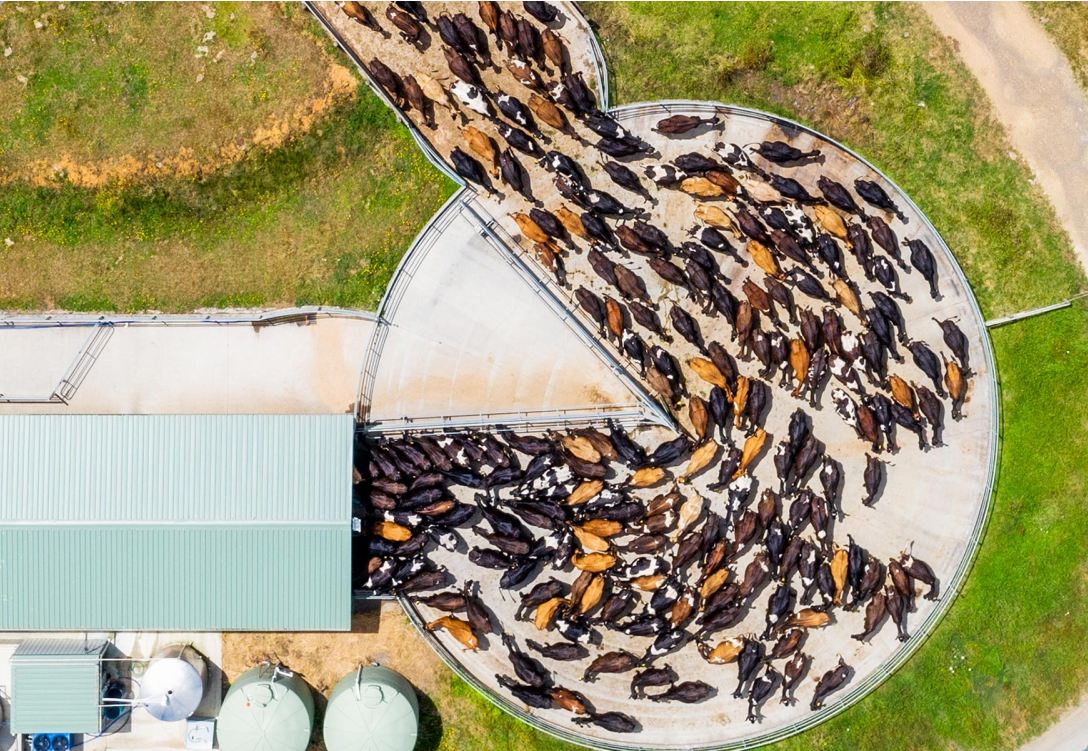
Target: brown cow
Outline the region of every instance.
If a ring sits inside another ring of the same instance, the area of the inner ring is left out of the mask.
[[[551,102],[534,93],[529,96],[528,105],[531,111],[543,122],[556,129],[574,137],[573,129],[560,109]]]
[[[375,31],[381,31],[381,28],[371,14],[368,9],[359,2],[349,1],[337,3],[346,15],[362,25]]]
[[[701,118],[696,116],[682,115],[676,115],[659,121],[653,129],[654,132],[670,135],[682,135],[704,124],[713,126],[718,124],[720,121],[718,117]]]
[[[400,32],[401,38],[411,44],[415,45],[419,43],[422,32],[422,28],[418,22],[408,14],[396,8],[391,3],[386,10],[386,16]]]
[[[710,170],[703,173],[703,177],[710,182],[724,190],[725,193],[731,195],[738,195],[740,184],[732,175],[720,170]]]
[[[502,40],[499,31],[500,16],[501,12],[497,3],[490,0],[481,0],[478,4],[478,10],[481,20],[490,31],[495,34],[500,44]]]
[[[625,329],[624,323],[625,319],[623,308],[620,303],[610,296],[606,295],[604,297],[606,306],[608,330],[615,336],[617,340],[620,340]]]
[[[558,70],[563,71],[566,69],[566,62],[564,46],[557,35],[550,29],[545,29],[541,34],[543,50],[546,57]]]
[[[483,158],[488,166],[493,177],[497,177],[499,173],[498,164],[498,154],[493,141],[490,137],[481,131],[471,126],[466,126],[460,132],[472,150]]]
[[[543,83],[538,74],[532,69],[528,63],[517,59],[512,59],[507,61],[507,67],[510,72],[517,80],[528,88],[535,91],[543,91]]]

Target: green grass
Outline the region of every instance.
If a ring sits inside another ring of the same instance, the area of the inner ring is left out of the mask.
[[[609,66],[614,104],[663,98],[713,99],[757,108],[795,119],[847,144],[885,172],[917,202],[957,254],[988,317],[1067,298],[1084,284],[1067,241],[1058,231],[1040,190],[1028,183],[1028,168],[1010,159],[1000,124],[991,116],[983,93],[920,8],[902,5],[821,3],[797,5],[750,3],[693,4],[685,3],[588,4],[590,16],[598,23]]]
[[[1088,92],[1088,6],[1083,2],[1028,2],[1027,6],[1034,17],[1039,20],[1068,60],[1075,76],[1081,86]]]
[[[574,751],[580,747],[557,740],[530,727],[490,703],[467,684],[443,666],[440,689],[428,698],[434,701],[431,711],[421,711],[419,740],[416,747],[418,751],[521,751],[530,749],[534,751]]]
[[[1044,198],[1029,183],[1026,168],[1009,158],[1003,135],[977,85],[919,8],[906,5],[637,4],[633,6],[589,3],[586,11],[599,25],[617,103],[672,97],[707,98],[757,107],[797,119],[839,139],[870,159],[912,195],[955,251],[990,317],[1066,297],[1085,286],[1083,273],[1072,263],[1069,245]],[[785,749],[1008,749],[1045,727],[1061,707],[1079,695],[1088,679],[1088,647],[1083,636],[1088,626],[1088,518],[1085,499],[1088,458],[1088,375],[1088,323],[1084,306],[995,329],[993,338],[1002,390],[1002,459],[990,526],[965,589],[931,638],[901,670],[863,701],[835,719],[775,747]],[[530,734],[452,677],[449,688],[433,698],[442,716],[443,739],[427,748],[549,750],[569,747],[541,734]]]
[[[253,147],[245,158],[204,175],[115,181],[95,190],[61,179],[44,186],[20,179],[0,187],[0,240],[10,238],[14,245],[0,245],[0,304],[1,308],[182,312],[203,307],[272,307],[311,303],[372,309],[377,304],[397,263],[418,230],[454,189],[425,159],[405,130],[364,84],[357,87],[321,120],[276,148]],[[312,50],[323,67],[334,48],[317,46],[319,27],[305,15],[272,23],[264,14],[284,14],[274,6],[243,6],[233,24],[248,20],[244,33],[224,27],[218,37],[249,44],[257,34],[271,59],[296,49]],[[121,131],[113,147],[84,132],[76,138],[93,156],[107,158],[131,131],[155,131],[154,138],[187,142],[185,123],[205,110],[181,94],[168,113],[148,114],[147,125],[114,123]],[[239,117],[216,132],[224,134],[251,126],[245,97],[281,96],[290,104],[294,89],[277,83],[278,69],[269,68],[254,79],[238,79],[229,85],[220,103]],[[28,136],[22,116],[0,123],[0,143],[19,143],[21,160],[60,147],[49,128],[42,143]],[[118,14],[135,14],[129,24],[151,24],[131,8],[95,7],[83,12],[93,28],[119,25]],[[151,29],[112,37],[109,59],[139,52]],[[58,49],[55,60],[40,49],[44,70],[89,62],[89,55]],[[188,55],[192,40],[184,33],[177,38],[166,36],[156,57]],[[31,16],[6,3],[2,12],[25,26]],[[184,12],[210,22],[195,4],[180,12],[157,7],[149,15]],[[232,8],[216,6],[215,22],[227,23]],[[127,88],[139,92],[144,86],[131,76]],[[116,66],[111,63],[99,76],[110,78]],[[159,16],[159,34],[171,19]],[[69,100],[56,94],[57,107]]]
[[[297,107],[328,89],[328,59],[316,36],[306,33],[305,13],[298,7],[268,4],[137,3],[18,3],[0,5],[0,100],[6,104],[0,114],[0,173],[16,172],[37,160],[54,161],[65,155],[78,162],[151,154],[167,156],[183,152],[196,161],[218,158],[224,145],[248,142],[257,127],[284,119]]]
[[[175,179],[96,190],[71,187],[39,188],[15,185],[0,189],[0,237],[13,237],[16,245],[0,251],[0,308],[71,307],[75,309],[183,311],[203,307],[321,304],[367,308],[376,305],[398,260],[420,227],[453,190],[453,184],[440,178],[390,112],[362,85],[355,100],[333,114],[326,126],[277,150],[255,154],[236,166],[199,181]]]

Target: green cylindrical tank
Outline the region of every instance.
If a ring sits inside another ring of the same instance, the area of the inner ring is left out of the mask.
[[[232,684],[225,697],[217,720],[217,732],[219,747],[222,751],[306,751],[309,745],[314,721],[314,704],[310,689],[305,682],[290,672],[272,665],[261,665],[244,673]]]
[[[346,676],[332,690],[325,714],[323,736],[328,751],[412,751],[416,743],[419,713],[418,702],[414,689],[408,681],[396,672],[383,667],[362,667]]]

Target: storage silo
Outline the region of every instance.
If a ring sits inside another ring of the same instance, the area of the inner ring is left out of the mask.
[[[161,721],[172,722],[185,720],[195,712],[203,700],[208,676],[207,664],[202,655],[189,644],[172,644],[156,653],[140,681],[140,700],[152,716]]]
[[[280,666],[265,664],[246,671],[232,684],[225,697],[218,717],[217,728],[219,747],[222,751],[306,751],[309,745],[314,721],[314,704],[310,689],[302,679]]]
[[[388,668],[374,666],[360,668],[342,679],[332,691],[325,714],[323,736],[328,751],[412,751],[416,743],[419,717],[418,701],[413,687],[405,678]]]

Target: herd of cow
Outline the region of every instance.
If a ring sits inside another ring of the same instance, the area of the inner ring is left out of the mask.
[[[421,55],[438,39],[449,71],[448,86],[417,69],[398,73],[376,56],[365,64],[375,82],[422,128],[439,129],[440,120],[460,127],[443,151],[459,175],[480,188],[524,205],[510,217],[537,260],[570,294],[602,340],[611,341],[682,424],[685,434],[648,449],[617,426],[537,436],[487,433],[367,439],[357,452],[359,491],[370,500],[375,515],[365,587],[410,596],[425,607],[448,613],[430,622],[469,649],[484,648],[487,633],[500,635],[513,675],[498,675],[498,683],[528,707],[568,709],[575,720],[619,733],[639,730],[638,718],[598,708],[575,688],[554,685],[550,661],[583,661],[586,684],[601,674],[631,674],[631,696],[659,701],[701,702],[716,691],[701,679],[684,680],[657,661],[692,644],[710,664],[738,664],[736,696],[748,699],[748,720],[758,721],[761,704],[780,686],[784,703],[807,670],[805,633],[834,623],[833,610],[865,608],[864,630],[854,638],[867,641],[889,615],[903,641],[919,581],[937,598],[937,580],[929,566],[907,553],[883,562],[854,541],[833,539],[845,484],[842,465],[825,451],[808,409],[818,408],[831,378],[830,405],[865,446],[862,504],[876,504],[885,482],[882,454],[898,452],[897,429],[911,432],[922,450],[941,446],[946,401],[953,419],[961,419],[970,379],[968,339],[952,319],[938,321],[947,354],[910,335],[900,274],[919,273],[934,301],[942,297],[937,262],[923,239],[898,240],[909,220],[878,182],[857,177],[852,190],[823,173],[810,182],[822,154],[777,139],[744,145],[722,142],[663,161],[658,150],[600,109],[558,32],[562,12],[547,3],[478,3],[479,25],[465,13],[431,13],[420,3],[390,3],[383,14],[401,40]],[[430,560],[439,548],[466,554],[469,566],[502,572],[497,587],[520,595],[519,616],[558,642],[517,641],[471,579],[445,590],[454,573]],[[771,437],[766,420],[776,389],[797,402],[772,455],[778,486],[757,492],[752,473]],[[670,140],[715,133],[721,118],[678,114],[657,121],[653,133]],[[653,210],[676,191],[690,197],[695,225],[668,231]],[[852,674],[842,658],[817,681],[810,705],[814,710]],[[342,13],[385,39],[393,38],[364,3],[340,2]],[[760,603],[765,606],[763,633],[731,634]],[[610,634],[646,640],[644,652],[609,648]],[[606,180],[631,195],[630,204],[599,188]],[[703,497],[690,480],[717,472]],[[923,378],[907,374],[902,346]],[[548,209],[542,195],[563,199]]]
[[[498,683],[529,708],[570,710],[576,723],[591,722],[615,733],[639,730],[638,719],[616,711],[599,711],[577,688],[554,685],[552,661],[582,661],[586,684],[602,674],[631,674],[631,697],[692,703],[710,698],[717,690],[702,679],[683,680],[659,660],[692,644],[710,665],[738,664],[736,696],[748,699],[748,720],[758,721],[761,704],[779,687],[785,704],[810,664],[803,648],[807,630],[829,626],[836,608],[852,611],[864,607],[864,629],[853,638],[867,641],[890,615],[901,641],[908,638],[906,619],[914,604],[916,581],[928,586],[925,598],[936,599],[938,582],[930,566],[906,552],[883,563],[850,538],[843,547],[832,536],[844,479],[835,461],[821,454],[803,410],[795,411],[782,453],[797,459],[778,490],[766,488],[755,503],[750,467],[759,457],[762,432],[749,436],[742,451],[726,452],[708,499],[692,488],[691,480],[712,467],[718,446],[711,441],[697,445],[683,435],[649,450],[613,423],[607,433],[591,428],[534,436],[510,432],[361,439],[357,451],[359,495],[373,508],[369,558],[361,585],[372,591],[412,596],[415,602],[442,614],[426,626],[446,631],[469,651],[482,648],[487,634],[499,634],[513,675],[497,675]],[[541,636],[518,643],[510,624],[500,621],[488,599],[514,592],[521,599],[516,617]],[[809,706],[814,710],[852,674],[842,659],[817,681]],[[432,553],[443,547],[482,572],[458,582],[450,567],[433,564]],[[763,633],[731,633],[762,604]],[[640,653],[608,645],[624,637],[645,641]],[[496,587],[477,584],[492,571],[501,572]],[[822,496],[805,487],[812,475],[818,475]]]

